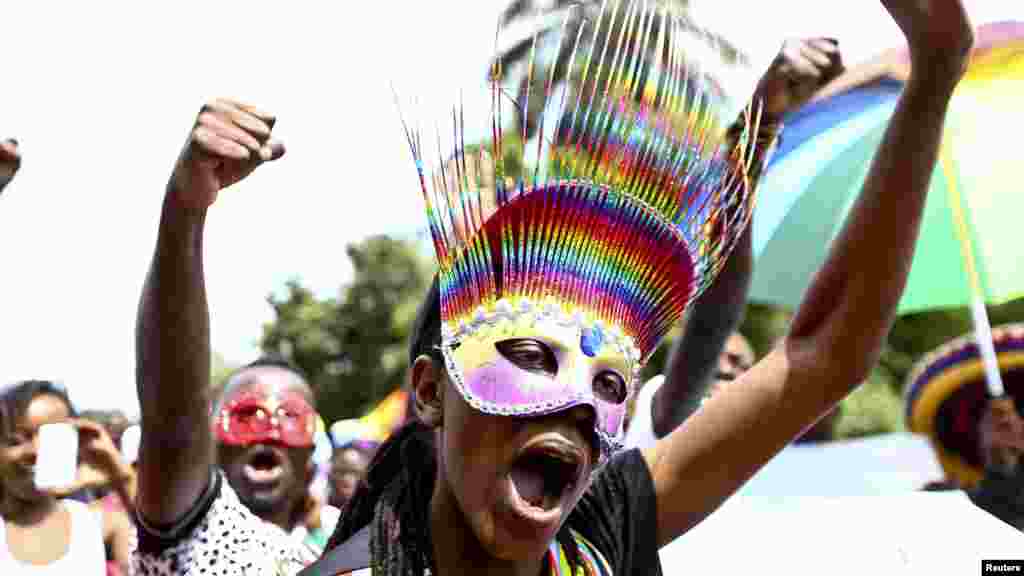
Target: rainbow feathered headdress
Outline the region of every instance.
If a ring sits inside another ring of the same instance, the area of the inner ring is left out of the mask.
[[[764,163],[764,143],[755,139],[759,114],[747,106],[733,125],[724,116],[731,103],[705,56],[695,56],[698,47],[707,53],[713,42],[677,11],[640,2],[604,2],[596,22],[570,27],[583,8],[569,9],[559,24],[532,35],[529,59],[521,68],[527,89],[517,98],[504,89],[504,71],[493,70],[488,88],[489,109],[485,118],[468,115],[464,104],[449,110],[442,129],[426,131],[404,124],[416,165],[439,267],[443,348],[452,348],[480,329],[525,318],[577,327],[584,350],[613,345],[630,359],[635,373],[687,307],[713,280],[750,219],[755,196],[751,176]],[[512,171],[512,161],[528,167]]]

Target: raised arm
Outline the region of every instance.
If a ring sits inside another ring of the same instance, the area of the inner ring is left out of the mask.
[[[753,263],[752,236],[749,226],[730,256],[724,268],[711,286],[695,304],[683,324],[683,330],[670,353],[665,371],[666,381],[655,395],[652,404],[652,419],[655,435],[659,438],[665,437],[694,412],[714,379],[718,359],[727,339],[741,321],[749,289]],[[763,103],[764,138],[772,139],[785,114],[802,106],[819,87],[843,70],[837,42],[822,38],[786,40],[774,61],[760,81],[753,101]]]
[[[0,142],[0,195],[7,185],[14,177],[20,167],[21,159],[17,141],[13,139],[8,139]]]
[[[772,457],[865,379],[879,354],[907,278],[931,175],[935,164],[948,103],[963,70],[974,36],[960,0],[881,0],[908,38],[914,69],[887,130],[856,205],[831,248],[830,254],[805,294],[786,338],[776,349],[743,376],[736,386],[727,387],[677,430],[645,453],[658,492],[658,543],[663,546],[705,518]]]
[[[262,162],[279,158],[285,152],[282,145],[270,139],[274,118],[247,105],[219,99],[203,107],[175,167],[163,203],[156,248],[142,294],[137,325],[137,383],[142,415],[137,505],[140,515],[150,523],[171,524],[187,514],[209,483],[214,454],[209,412],[210,343],[208,311],[203,272],[203,234],[206,212],[220,190],[246,177]]]
[[[749,229],[743,235],[715,282],[698,300],[683,323],[682,333],[670,351],[665,372],[665,382],[654,395],[651,406],[653,428],[656,438],[666,437],[695,411],[712,382],[719,357],[727,339],[741,321],[749,287],[753,260],[751,235]]]

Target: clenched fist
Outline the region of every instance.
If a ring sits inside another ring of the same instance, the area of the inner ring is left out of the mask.
[[[271,138],[271,134],[275,121],[274,116],[249,105],[226,99],[218,99],[204,105],[177,162],[170,183],[170,191],[179,206],[194,209],[205,209],[215,202],[219,191],[245,178],[264,162],[276,160],[284,155],[285,149],[282,143]]]
[[[787,39],[782,48],[769,69],[758,83],[755,97],[762,100],[769,121],[776,121],[788,112],[796,109],[805,104],[818,89],[843,72],[843,66],[837,42],[831,39],[821,38]]]
[[[20,166],[21,160],[17,141],[13,139],[9,139],[4,141],[0,141],[0,193],[13,178],[17,172]]]

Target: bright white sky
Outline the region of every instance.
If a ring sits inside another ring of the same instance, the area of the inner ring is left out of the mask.
[[[236,364],[253,359],[261,325],[273,317],[264,297],[293,275],[327,296],[351,275],[343,247],[375,232],[406,234],[420,226],[422,215],[414,172],[395,112],[390,82],[403,94],[455,95],[457,86],[480,81],[492,46],[496,10],[505,0],[442,2],[259,2],[179,0],[171,3],[33,0],[3,6],[5,52],[0,100],[0,137],[17,136],[25,156],[22,171],[0,201],[0,242],[3,274],[0,290],[0,382],[29,376],[64,380],[80,407],[114,407],[138,414],[134,383],[134,322],[138,298],[153,245],[164,183],[201,102],[216,95],[242,98],[279,115],[275,133],[287,143],[290,153],[276,165],[262,167],[244,186],[224,192],[208,219],[206,263],[214,349]],[[766,62],[786,35],[825,35],[839,38],[848,64],[900,42],[900,35],[877,1],[815,3],[799,1],[697,0],[698,16],[737,40],[739,45]],[[977,0],[970,7],[976,23],[1024,16],[1018,0]]]

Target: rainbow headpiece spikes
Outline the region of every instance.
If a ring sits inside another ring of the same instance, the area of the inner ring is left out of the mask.
[[[757,114],[747,107],[732,128],[723,116],[728,105],[720,81],[693,55],[712,42],[687,19],[667,8],[606,0],[596,21],[570,26],[583,8],[568,9],[554,27],[533,35],[529,59],[521,68],[528,88],[518,100],[503,89],[500,69],[491,74],[486,118],[468,116],[465,104],[448,111],[447,128],[424,132],[404,124],[417,168],[439,267],[442,319],[442,346],[452,379],[471,406],[490,414],[536,415],[583,403],[586,391],[501,393],[470,389],[451,351],[483,333],[517,335],[541,325],[578,333],[578,346],[590,358],[607,352],[625,358],[630,391],[641,366],[687,307],[712,281],[751,218],[754,195],[750,174],[759,169],[764,156],[755,137]],[[613,439],[621,430],[610,417],[604,440]],[[527,128],[539,124],[535,138]],[[513,163],[526,166],[513,172]]]

